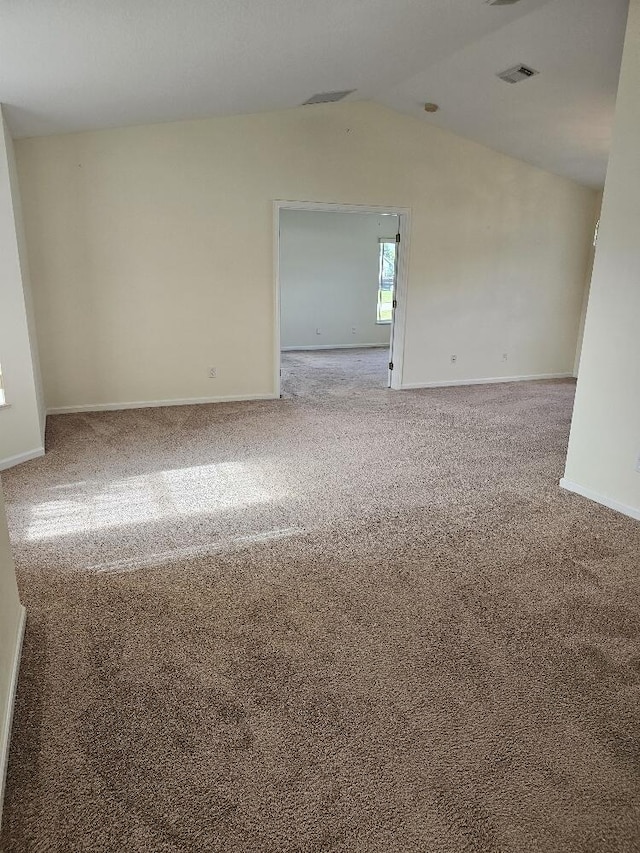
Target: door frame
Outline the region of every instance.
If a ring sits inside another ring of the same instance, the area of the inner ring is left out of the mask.
[[[400,236],[400,245],[397,264],[396,305],[393,315],[391,332],[390,359],[395,368],[390,373],[390,389],[401,390],[402,384],[407,307],[409,255],[411,226],[411,208],[380,205],[346,204],[288,200],[273,200],[274,286],[274,381],[275,397],[279,399],[281,392],[281,372],[280,264],[280,211],[285,210],[293,210],[323,212],[383,214],[398,216],[398,232]]]

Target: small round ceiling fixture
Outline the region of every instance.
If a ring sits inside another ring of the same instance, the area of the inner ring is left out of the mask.
[[[424,106],[424,110],[429,113],[434,113],[438,111],[439,110],[439,106],[437,104],[433,103],[425,103]]]

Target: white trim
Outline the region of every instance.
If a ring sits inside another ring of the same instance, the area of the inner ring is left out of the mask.
[[[399,216],[409,212],[409,208],[380,205],[348,204],[278,199],[274,201],[274,206],[278,209],[308,210],[320,212],[371,213],[377,215],[382,215],[386,214]]]
[[[0,471],[5,470],[21,463],[43,456],[45,452],[44,447],[40,447],[11,457],[0,459]]]
[[[6,778],[8,763],[13,715],[17,688],[22,648],[26,622],[26,609],[21,605],[21,613],[13,659],[6,707],[4,711],[4,726],[0,743],[0,824],[2,816],[2,808],[4,799]]]
[[[337,345],[325,345],[295,346],[281,347],[281,352],[326,350],[368,348],[372,348],[389,349],[389,344],[381,343],[359,343],[359,344]]]
[[[407,305],[409,285],[409,264],[411,229],[411,209],[405,209],[394,209],[390,212],[400,211],[398,215],[398,227],[401,238],[400,249],[398,255],[395,298],[397,306],[394,311],[392,332],[393,338],[392,350],[390,354],[390,359],[394,365],[394,370],[390,372],[390,387],[394,390],[402,390],[404,363],[404,355],[407,315]]]
[[[559,484],[562,489],[574,493],[634,519],[640,521],[640,509],[635,508],[621,503],[615,500],[566,479],[562,478]]]
[[[402,388],[402,379],[406,317],[406,305],[408,289],[409,252],[411,228],[411,208],[377,205],[346,204],[288,200],[273,200],[273,248],[274,258],[273,295],[274,315],[273,319],[274,345],[274,384],[275,396],[279,397],[281,392],[280,359],[281,348],[280,341],[280,310],[279,231],[280,213],[281,209],[327,212],[384,214],[398,216],[398,228],[401,238],[396,289],[395,295],[397,304],[394,314],[393,352],[390,352],[390,359],[394,365],[394,370],[390,374],[390,387],[396,391]]]
[[[422,383],[410,383],[402,385],[402,390],[411,390],[448,387],[477,385],[511,383],[518,382],[573,378],[572,372],[564,372],[562,373],[525,375],[506,377],[493,377],[473,379],[450,380]]]
[[[216,403],[236,402],[270,400],[277,399],[272,393],[267,394],[241,395],[231,395],[210,397],[128,402],[116,403],[98,403],[72,406],[52,407],[47,410],[47,415],[97,412],[106,411],[116,411],[130,409],[149,408],[194,405]]]

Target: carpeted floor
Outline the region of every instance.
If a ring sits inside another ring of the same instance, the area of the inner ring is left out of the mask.
[[[57,416],[49,419],[47,456],[3,474],[23,600],[29,614],[15,719],[2,836],[2,852],[255,853],[624,853],[640,850],[640,525],[559,489],[575,386],[560,381],[396,393],[385,389],[375,352],[286,355],[282,401]],[[356,360],[361,368],[357,380],[346,364]]]
[[[281,389],[283,397],[318,397],[328,393],[332,396],[346,394],[350,396],[353,392],[388,388],[388,365],[390,356],[388,347],[376,347],[346,350],[308,351],[291,351],[282,353],[282,370]]]

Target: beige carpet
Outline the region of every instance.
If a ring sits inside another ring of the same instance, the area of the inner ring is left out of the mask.
[[[29,615],[11,753],[2,840],[3,853],[58,851],[66,853],[215,851],[219,853],[614,853],[640,850],[640,525],[559,489],[575,386],[563,381],[394,393],[385,389],[384,351],[286,355],[283,401],[51,417],[47,456],[3,475],[22,593]]]

